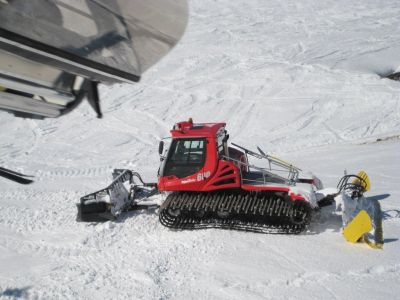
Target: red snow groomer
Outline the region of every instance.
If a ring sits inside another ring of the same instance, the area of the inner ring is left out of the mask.
[[[275,157],[266,154],[259,148],[257,153],[232,143],[232,147],[228,146],[229,136],[225,128],[226,123],[194,123],[190,118],[189,121],[176,123],[171,131],[172,140],[168,149],[164,151],[164,141],[160,142],[159,151],[161,158],[157,184],[144,184],[138,173],[127,170],[114,170],[114,182],[108,187],[98,192],[82,197],[78,208],[80,220],[109,219],[114,218],[124,210],[137,207],[143,208],[147,195],[156,192],[170,192],[160,207],[159,214],[160,222],[165,226],[177,229],[196,229],[213,227],[261,232],[298,233],[304,230],[310,222],[312,210],[318,208],[317,193],[322,187],[320,180],[311,174],[304,175],[300,169]],[[251,163],[259,159],[262,163],[257,166]],[[127,190],[124,182],[129,181],[131,187]],[[136,184],[138,178],[142,184]]]

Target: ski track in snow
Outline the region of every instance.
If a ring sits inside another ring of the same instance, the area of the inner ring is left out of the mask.
[[[100,86],[104,119],[98,120],[88,104],[84,103],[75,111],[59,119],[23,120],[0,111],[0,165],[35,176],[35,184],[23,187],[0,178],[0,299],[244,299],[393,299],[398,297],[400,274],[399,234],[400,230],[399,188],[400,84],[380,77],[400,68],[400,3],[394,0],[377,1],[262,1],[192,0],[190,4],[190,24],[181,43],[165,58],[145,74],[138,85]],[[349,173],[364,169],[370,175],[373,187],[368,196],[380,198],[383,211],[385,244],[383,251],[374,251],[363,245],[352,245],[345,242],[340,233],[341,218],[328,209],[317,214],[307,233],[297,236],[267,235],[211,229],[192,232],[172,231],[162,227],[155,211],[129,212],[117,222],[86,224],[76,222],[76,202],[85,194],[106,186],[110,181],[112,168],[129,168],[140,172],[146,181],[155,181],[159,161],[157,147],[159,139],[168,136],[173,124],[189,117],[200,122],[225,121],[232,141],[254,149],[258,146],[320,176],[326,186],[335,186],[345,168]]]

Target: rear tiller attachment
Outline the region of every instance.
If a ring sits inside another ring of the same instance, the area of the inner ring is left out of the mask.
[[[133,210],[138,208],[142,208],[141,203],[142,201],[147,199],[152,195],[158,192],[155,183],[145,183],[137,172],[126,169],[114,169],[112,174],[113,178],[113,182],[107,187],[96,192],[83,196],[77,205],[78,209],[78,221],[84,221],[95,222],[99,221],[114,220],[124,211]]]

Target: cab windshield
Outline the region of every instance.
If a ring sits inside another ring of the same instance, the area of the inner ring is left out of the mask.
[[[163,176],[171,176],[173,175],[179,178],[183,178],[195,174],[203,168],[205,161],[205,151],[206,139],[202,138],[191,138],[189,139],[177,139],[173,140],[169,151],[163,174]]]

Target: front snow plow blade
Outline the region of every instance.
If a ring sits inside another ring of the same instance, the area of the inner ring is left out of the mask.
[[[148,184],[144,183],[139,174],[130,170],[124,169],[114,169],[113,174],[113,180],[111,184],[105,188],[93,193],[83,196],[77,205],[78,211],[77,221],[98,222],[117,219],[121,212],[132,209],[136,206],[137,201],[154,193],[156,190],[155,184]],[[140,184],[137,183],[138,180]]]

